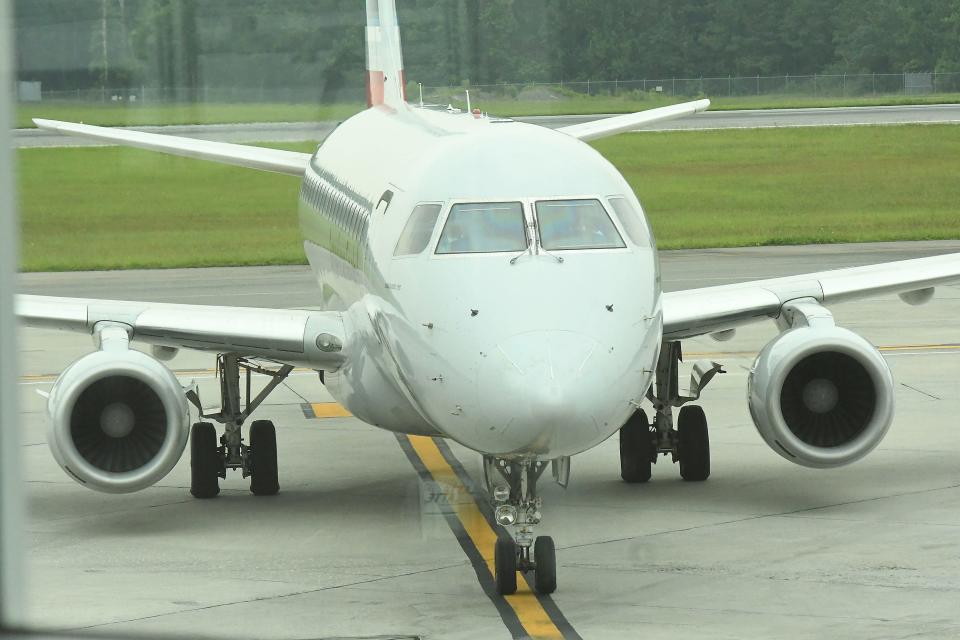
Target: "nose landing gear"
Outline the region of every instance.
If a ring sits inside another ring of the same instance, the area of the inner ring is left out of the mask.
[[[486,485],[495,505],[494,518],[500,526],[513,529],[513,538],[499,538],[496,544],[494,563],[496,584],[499,594],[508,595],[517,592],[517,571],[526,574],[533,571],[535,588],[540,593],[547,594],[554,593],[557,585],[555,544],[550,536],[535,536],[535,528],[541,521],[542,499],[536,495],[536,483],[547,467],[547,462],[526,459],[520,460],[508,460],[487,456],[483,459]],[[497,474],[507,484],[496,484],[494,478]],[[569,465],[557,465],[564,473],[568,473]]]

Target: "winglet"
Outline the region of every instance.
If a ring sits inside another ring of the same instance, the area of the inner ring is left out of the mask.
[[[682,117],[704,111],[709,108],[711,102],[707,99],[695,101],[623,115],[562,128],[557,130],[582,140],[587,141],[614,135],[625,132],[635,130],[646,125]]]

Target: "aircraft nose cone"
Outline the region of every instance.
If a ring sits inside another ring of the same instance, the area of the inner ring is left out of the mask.
[[[478,379],[479,400],[486,409],[486,419],[481,428],[487,431],[487,435],[496,435],[506,452],[523,450],[546,454],[582,429],[594,430],[595,426],[583,394],[589,394],[587,387],[591,361],[599,346],[598,342],[585,334],[563,331],[520,333],[502,342],[484,356]]]
[[[525,390],[527,394],[527,402],[530,415],[546,423],[553,423],[564,420],[575,408],[575,404],[572,400],[572,389],[568,389],[552,381],[541,381],[538,387],[536,382],[529,383]]]

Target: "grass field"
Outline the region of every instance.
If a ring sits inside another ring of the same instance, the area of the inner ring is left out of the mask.
[[[219,104],[215,103],[138,105],[91,103],[44,102],[18,105],[16,126],[20,128],[34,127],[32,117],[108,126],[167,125],[264,122],[340,121],[364,109],[363,105],[354,103],[323,105],[293,104]],[[583,96],[549,100],[480,100],[473,104],[489,112],[504,116],[561,115],[634,112],[684,101],[689,98],[652,97],[641,100],[625,97]],[[940,94],[933,96],[908,96],[896,95],[859,98],[818,98],[794,96],[768,96],[725,98],[713,98],[712,110],[753,109],[960,103],[960,94]],[[465,101],[452,100],[454,106],[465,107]]]
[[[595,146],[623,172],[645,205],[661,248],[702,247],[918,239],[955,239],[960,237],[960,125],[783,129],[627,134],[597,142]],[[297,226],[297,179],[133,150],[114,148],[19,149],[23,239],[22,268],[29,271],[122,268],[303,263]],[[308,152],[312,144],[282,146]]]
[[[589,97],[585,96],[552,101],[481,101],[478,106],[491,113],[516,117],[542,115],[584,115],[602,113],[629,113],[677,103],[698,98],[650,98],[643,100],[601,96]],[[711,110],[775,109],[780,108],[814,108],[860,106],[886,106],[891,105],[960,103],[960,94],[943,94],[935,96],[882,96],[859,98],[820,98],[796,96],[722,97],[703,96],[711,99]],[[453,101],[454,106],[465,107],[465,102]]]

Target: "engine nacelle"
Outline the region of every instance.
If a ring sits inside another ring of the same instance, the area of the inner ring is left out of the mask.
[[[893,380],[888,365],[875,347],[859,335],[837,326],[806,326],[788,330],[769,343],[759,354],[749,375],[748,398],[751,415],[761,437],[780,455],[794,463],[814,468],[831,468],[857,461],[876,447],[886,434],[893,418]]]
[[[69,475],[86,487],[109,493],[128,493],[148,487],[166,476],[179,460],[185,448],[189,432],[189,413],[183,389],[172,372],[158,361],[143,353],[126,349],[125,340],[122,347],[96,352],[83,357],[63,372],[54,385],[48,400],[49,425],[48,442],[54,458]]]

